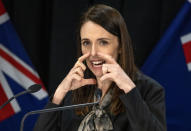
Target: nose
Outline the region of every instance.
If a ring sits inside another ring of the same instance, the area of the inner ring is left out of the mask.
[[[92,44],[90,55],[93,56],[95,56],[97,53],[97,48],[95,44]]]

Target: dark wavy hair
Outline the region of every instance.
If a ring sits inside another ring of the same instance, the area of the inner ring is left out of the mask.
[[[104,5],[100,4],[98,4],[91,7],[82,15],[77,32],[77,52],[79,58],[82,54],[81,49],[81,43],[80,32],[81,28],[86,22],[90,21],[95,23],[99,25],[112,34],[118,37],[119,46],[120,52],[118,56],[117,62],[132,80],[134,80],[136,69],[134,62],[134,58],[132,46],[132,43],[124,20],[120,13],[115,9],[109,6]],[[72,96],[74,105],[75,104],[84,103],[93,101],[94,92],[97,85],[93,85],[89,86],[85,86],[73,91]],[[110,88],[113,88],[114,94],[113,92],[112,98],[112,102],[109,107],[109,112],[112,114],[116,115],[119,113],[124,111],[124,106],[119,98],[119,95],[124,92],[113,82]],[[84,115],[90,111],[90,107],[84,107],[86,108],[81,108],[76,110],[76,114]],[[95,77],[91,71],[87,68],[85,72],[85,77],[88,78],[95,78]]]

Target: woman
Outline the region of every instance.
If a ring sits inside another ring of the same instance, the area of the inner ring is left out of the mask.
[[[118,11],[106,5],[96,5],[92,7],[82,16],[78,32],[78,60],[74,66],[67,75],[58,87],[46,107],[47,108],[57,107],[59,106],[84,103],[96,101],[96,94],[95,92],[98,87],[102,92],[101,101],[98,105],[91,107],[87,107],[71,110],[66,110],[59,112],[46,113],[41,115],[36,123],[35,130],[56,131],[101,131],[113,130],[116,131],[166,131],[164,92],[162,87],[155,81],[139,72],[136,68],[134,64],[132,45],[124,20]]]

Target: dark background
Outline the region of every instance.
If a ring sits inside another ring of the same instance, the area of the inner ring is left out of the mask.
[[[76,60],[76,47],[75,42],[76,38],[76,34],[75,34],[80,15],[90,6],[97,3],[103,3],[111,6],[119,10],[123,16],[127,24],[128,29],[132,38],[135,56],[136,64],[139,67],[141,67],[149,54],[151,53],[152,49],[161,37],[185,1],[186,0],[2,0],[11,18],[11,20],[27,52],[47,89],[50,94],[54,91],[57,86],[65,76],[73,65]]]

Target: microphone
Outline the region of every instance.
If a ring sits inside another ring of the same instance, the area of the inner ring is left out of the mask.
[[[39,84],[35,84],[31,86],[27,89],[28,93],[34,93],[40,90],[41,89],[41,85]]]
[[[20,130],[21,131],[23,131],[24,127],[24,122],[26,118],[30,115],[37,114],[52,112],[59,111],[67,109],[78,108],[88,106],[96,105],[100,103],[102,94],[101,90],[98,88],[95,90],[95,92],[97,100],[96,102],[88,103],[74,105],[59,107],[45,109],[39,110],[31,111],[25,114],[21,121]]]
[[[40,90],[41,89],[41,85],[37,84],[33,84],[35,85],[31,85],[28,89],[24,91],[19,93],[12,97],[2,105],[0,106],[0,110],[14,99],[17,97],[27,93],[34,93]]]

